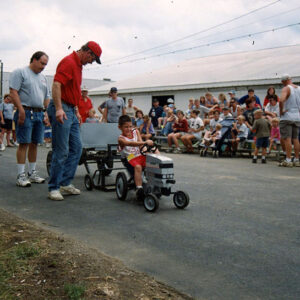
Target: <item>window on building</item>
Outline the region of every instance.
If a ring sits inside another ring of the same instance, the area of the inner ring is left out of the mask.
[[[155,99],[157,99],[159,102],[160,106],[168,105],[167,104],[167,100],[170,98],[172,98],[174,101],[175,104],[175,99],[174,95],[167,95],[165,96],[152,96],[152,103],[153,101]],[[152,104],[151,102],[151,106]]]

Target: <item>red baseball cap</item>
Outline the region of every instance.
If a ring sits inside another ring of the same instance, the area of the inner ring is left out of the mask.
[[[97,43],[93,41],[89,41],[87,45],[90,50],[96,55],[96,62],[99,64],[101,64],[100,58],[102,51],[102,50],[98,43]]]

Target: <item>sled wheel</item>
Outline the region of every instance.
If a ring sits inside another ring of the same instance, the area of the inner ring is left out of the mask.
[[[127,178],[124,172],[120,172],[117,174],[116,181],[116,194],[118,199],[123,201],[124,200],[126,199],[128,189],[128,185]]]
[[[145,196],[144,202],[144,206],[147,211],[152,212],[156,211],[158,209],[159,205],[159,201],[157,197],[154,194],[150,193]]]
[[[93,181],[93,180],[89,174],[86,174],[84,180],[84,184],[87,190],[90,191],[92,190],[94,186]]]
[[[46,167],[48,175],[50,176],[51,165],[52,159],[52,151],[49,151],[47,155],[46,162]]]
[[[204,150],[200,150],[200,156],[203,157],[204,155]]]
[[[174,205],[179,209],[183,209],[188,206],[189,202],[189,196],[186,192],[182,191],[178,191],[174,193],[173,199]]]
[[[204,150],[203,155],[205,158],[207,155],[207,150]]]

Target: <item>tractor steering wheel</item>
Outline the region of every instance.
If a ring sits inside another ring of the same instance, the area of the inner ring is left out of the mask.
[[[140,148],[140,153],[145,156],[147,152],[150,153],[148,152],[152,153],[156,153],[155,152],[158,148],[159,147],[155,144],[154,144],[151,146],[146,143]]]

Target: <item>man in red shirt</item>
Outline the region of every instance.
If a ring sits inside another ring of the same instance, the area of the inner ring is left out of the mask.
[[[87,88],[83,87],[81,90],[81,98],[79,102],[78,108],[82,121],[82,123],[85,123],[86,119],[87,117],[88,119],[90,109],[94,108],[91,100],[88,96],[88,92]]]
[[[48,114],[52,128],[52,158],[49,182],[48,185],[49,192],[48,196],[51,200],[55,200],[59,201],[64,199],[62,193],[72,195],[76,195],[80,194],[80,190],[75,188],[71,183],[74,177],[81,155],[82,147],[79,128],[81,121],[81,117],[78,110],[78,107],[81,96],[82,66],[93,63],[95,61],[100,64],[100,58],[102,51],[100,47],[96,42],[91,41],[83,45],[76,53],[75,51],[61,60],[57,67],[52,88],[52,95],[53,99],[48,106]]]

